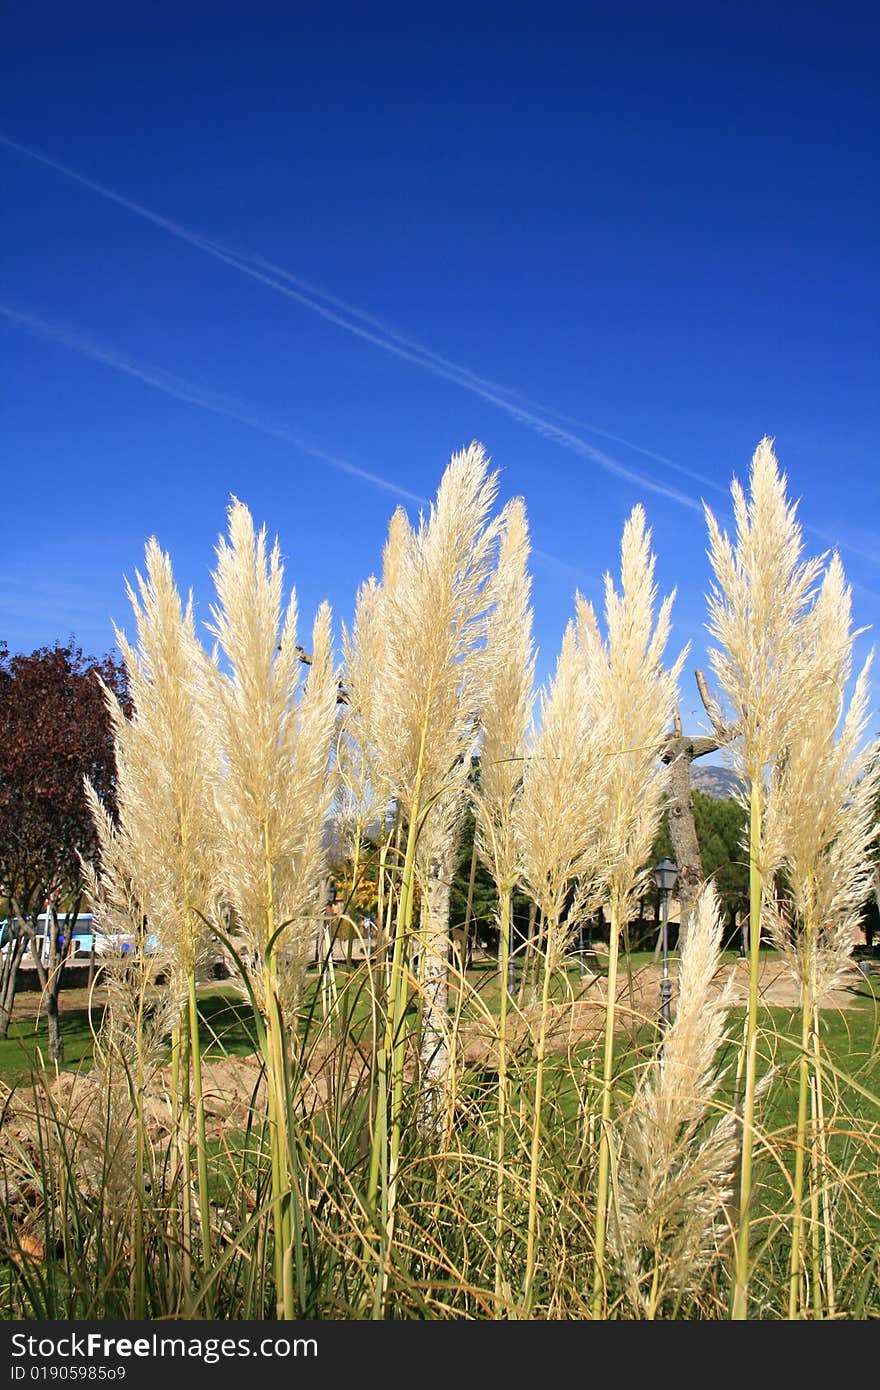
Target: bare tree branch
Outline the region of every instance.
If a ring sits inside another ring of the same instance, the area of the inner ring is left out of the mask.
[[[690,768],[694,761],[716,751],[732,739],[736,732],[726,721],[718,701],[711,695],[704,673],[697,669],[695,677],[701,700],[714,730],[713,734],[693,737],[683,733],[680,711],[676,711],[673,722],[673,731],[668,737],[660,753],[661,760],[670,767],[669,801],[667,811],[668,826],[677,865],[681,924],[682,934],[686,931],[687,921],[703,876],[702,857],[696,831]]]
[[[294,648],[299,658],[300,662],[306,665],[311,665],[313,659],[311,654],[307,653],[303,647],[298,644]],[[337,684],[337,704],[348,704],[350,703],[348,694],[341,681]]]
[[[695,672],[695,678],[701,700],[717,737],[719,746],[728,743],[736,736],[737,730],[727,722],[719,703],[710,692],[705,674],[698,668]]]

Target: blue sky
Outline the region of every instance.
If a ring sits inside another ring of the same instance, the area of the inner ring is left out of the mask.
[[[214,547],[232,493],[279,537],[306,626],[323,597],[348,621],[358,583],[378,566],[390,511],[432,496],[449,453],[479,438],[501,471],[501,497],[525,496],[535,545],[534,607],[542,677],[551,668],[576,587],[599,603],[602,572],[615,567],[623,520],[640,500],[652,525],[662,591],[677,585],[674,643],[695,648],[681,691],[684,719],[698,718],[692,666],[705,663],[706,534],[701,499],[729,522],[728,489],[763,434],[773,435],[813,551],[840,546],[860,626],[880,620],[880,502],[877,387],[878,103],[874,66],[880,23],[866,5],[524,6],[265,5],[19,6],[4,19],[0,121],[0,332],[4,543],[0,564],[0,638],[20,651],[74,635],[95,654],[112,646],[112,621],[131,628],[123,587],[155,533],[206,618]]]

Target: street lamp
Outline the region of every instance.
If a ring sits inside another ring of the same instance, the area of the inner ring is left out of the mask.
[[[655,883],[662,895],[661,908],[662,974],[660,991],[662,1028],[667,1029],[671,1023],[671,985],[668,968],[668,923],[670,895],[678,874],[677,866],[672,860],[665,858],[652,870]]]

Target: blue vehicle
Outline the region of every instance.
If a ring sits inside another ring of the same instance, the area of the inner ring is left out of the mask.
[[[135,950],[137,943],[134,934],[104,932],[94,924],[93,913],[81,913],[74,919],[69,958],[104,957],[121,952],[125,954]],[[51,918],[48,913],[41,913],[36,920],[35,940],[41,959],[46,962],[48,955]],[[0,950],[4,955],[10,942],[20,939],[23,929],[19,920],[6,918],[0,922]],[[144,949],[148,954],[158,950],[159,943],[155,933],[151,933],[144,942]],[[62,931],[58,942],[63,950],[65,939],[64,930],[65,918],[60,914]],[[30,943],[23,958],[23,965],[33,954],[34,946]]]

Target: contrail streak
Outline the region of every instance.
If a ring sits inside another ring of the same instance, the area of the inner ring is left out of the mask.
[[[335,469],[379,489],[411,502],[425,506],[427,499],[385,478],[326,451],[303,439],[288,429],[253,413],[245,404],[206,390],[159,367],[138,361],[30,314],[22,313],[0,304],[0,312],[5,318],[70,351],[127,375],[169,396],[239,423],[286,444]]]
[[[423,359],[423,365],[430,370],[435,365],[454,375],[459,384],[492,392],[543,416],[590,432],[663,464],[715,491],[724,492],[725,488],[714,480],[671,459],[667,456],[637,444],[621,436],[537,402],[519,391],[481,376],[465,366],[445,357],[402,333],[392,325],[257,254],[244,249],[226,247],[227,251],[237,259],[282,280],[309,295],[324,301],[352,318],[358,319],[397,344]]]
[[[387,353],[446,379],[493,405],[541,437],[546,438],[578,456],[596,463],[608,474],[665,497],[692,510],[701,511],[701,504],[690,496],[625,465],[540,413],[538,407],[531,409],[508,398],[501,389],[465,368],[380,327],[378,321],[347,305],[344,313],[339,311],[344,303],[321,292],[324,302],[299,287],[302,282],[268,262],[232,253],[228,248],[80,173],[71,167],[0,133],[0,144],[48,168],[156,226],[193,247],[292,300],[336,326]],[[679,471],[690,472],[673,464]],[[355,313],[361,322],[353,321]]]
[[[429,506],[429,499],[316,446],[286,428],[257,415],[243,403],[204,389],[160,367],[142,362],[104,346],[60,326],[0,304],[0,315],[44,339],[78,355],[129,376],[168,396],[237,422],[289,445],[327,465],[372,486],[420,506]],[[533,547],[530,554],[548,568],[579,580],[590,579],[585,571],[537,547]]]

